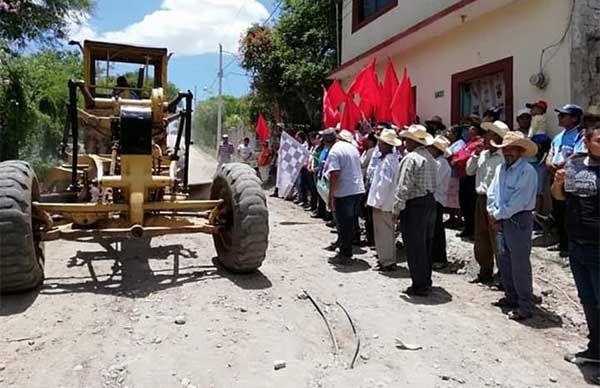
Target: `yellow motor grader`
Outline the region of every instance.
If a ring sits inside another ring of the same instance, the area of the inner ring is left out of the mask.
[[[60,164],[47,173],[43,182],[39,182],[29,164],[22,161],[0,162],[0,293],[20,292],[38,287],[44,280],[44,242],[59,239],[83,241],[98,241],[108,238],[138,239],[170,234],[193,233],[212,234],[219,261],[226,269],[236,272],[251,272],[262,265],[268,243],[268,214],[265,195],[255,171],[246,165],[234,163],[220,166],[211,183],[192,186],[189,182],[193,96],[190,91],[180,92],[170,101],[166,100],[168,54],[167,49],[142,47],[91,41],[85,41],[83,45],[75,42],[83,51],[84,81],[68,81],[69,95],[68,116],[65,124]],[[135,65],[138,71],[116,78],[110,72]],[[166,138],[170,125],[177,128],[175,144],[169,148]]]

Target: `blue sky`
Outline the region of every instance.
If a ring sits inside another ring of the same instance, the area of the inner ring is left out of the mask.
[[[278,0],[96,0],[96,7],[92,13],[84,16],[82,24],[71,28],[71,38],[82,40],[86,38],[161,47],[167,47],[170,51],[175,53],[170,62],[169,73],[169,80],[175,83],[182,90],[189,89],[193,91],[196,85],[198,101],[217,93],[216,77],[218,66],[218,43],[223,42],[227,51],[237,52],[237,42],[242,31],[253,22],[264,22],[275,6]],[[223,93],[239,96],[249,92],[249,79],[238,65],[238,61],[233,55],[224,55],[225,75],[223,86]]]

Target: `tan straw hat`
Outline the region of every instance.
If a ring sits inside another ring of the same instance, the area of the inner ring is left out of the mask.
[[[487,131],[491,131],[493,132],[502,138],[510,131],[510,129],[507,124],[502,121],[498,120],[492,123],[490,122],[485,122],[481,124],[481,128]]]
[[[413,140],[423,145],[432,145],[433,137],[428,133],[426,128],[422,125],[414,124],[408,127],[405,126],[405,130],[401,131],[399,135],[401,137]]]
[[[375,136],[377,139],[383,142],[392,146],[400,146],[402,145],[402,141],[398,138],[396,132],[392,129],[384,129],[379,136]]]
[[[347,142],[357,147],[357,144],[352,133],[350,131],[346,130],[341,130],[337,135],[338,139],[343,140],[341,141]]]
[[[586,111],[584,113],[584,117],[596,118],[600,118],[600,105],[590,105]]]
[[[491,145],[497,148],[505,148],[510,146],[522,148],[524,150],[523,157],[528,157],[533,156],[537,154],[538,148],[536,144],[524,136],[523,132],[517,131],[508,131],[505,135],[501,144],[496,143],[493,141],[491,141]]]
[[[431,145],[439,150],[443,153],[446,154],[450,145],[450,142],[446,137],[442,136],[437,136],[432,140]]]

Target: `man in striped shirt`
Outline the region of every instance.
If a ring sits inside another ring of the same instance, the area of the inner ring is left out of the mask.
[[[408,295],[417,296],[426,296],[430,294],[432,282],[432,248],[434,233],[436,213],[436,206],[434,195],[436,185],[437,163],[425,146],[433,143],[433,138],[422,125],[412,125],[398,135],[405,140],[406,149],[409,153],[401,160],[399,168],[393,213],[399,218],[401,230],[407,254],[407,259],[411,275],[412,285],[404,292]]]

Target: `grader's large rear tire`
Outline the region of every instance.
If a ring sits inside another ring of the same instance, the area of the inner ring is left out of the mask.
[[[39,190],[36,175],[28,163],[19,161],[6,161],[0,163],[0,293],[15,293],[27,291],[36,288],[44,281],[44,264],[43,243],[38,241],[34,233],[32,214],[32,201],[39,199]]]
[[[225,201],[219,221],[223,226],[222,232],[214,236],[214,242],[220,264],[232,272],[243,273],[251,272],[259,268],[263,263],[268,244],[269,225],[268,220],[268,211],[266,203],[266,197],[261,187],[261,182],[252,168],[247,165],[238,163],[224,164],[218,169],[211,188],[211,199],[221,199]]]

